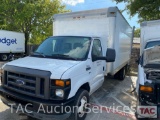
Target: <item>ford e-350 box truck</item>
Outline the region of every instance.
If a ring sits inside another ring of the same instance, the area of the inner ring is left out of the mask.
[[[109,74],[113,75],[122,80],[125,76],[125,69],[130,60],[132,40],[132,29],[116,7],[112,7],[110,8],[77,12],[54,15],[53,30],[53,36],[46,39],[38,48],[34,53],[27,57],[16,60],[5,64],[2,68],[2,85],[0,89],[1,99],[5,104],[11,103],[16,103],[15,108],[17,107],[19,103],[23,104],[23,107],[26,107],[28,111],[24,112],[28,115],[37,118],[47,118],[47,117],[63,119],[67,118],[71,120],[71,118],[77,120],[84,120],[86,116],[86,113],[89,101],[89,96],[99,88],[100,88],[104,81],[104,76]],[[52,108],[51,114],[47,112],[48,107],[50,112]],[[30,103],[28,107],[26,103]],[[44,111],[42,108],[43,105]]]
[[[137,105],[137,117],[141,118],[158,118],[159,120],[160,114],[160,70],[160,20],[154,20],[152,21],[146,21],[142,22],[141,27],[141,40],[140,57],[138,67],[138,78],[136,87],[136,91],[138,96]],[[141,112],[139,109],[139,107],[143,107],[144,111],[147,106],[149,111],[152,110],[152,112],[153,113],[148,114],[148,112],[145,114],[141,114]],[[154,108],[152,107],[156,107],[158,109],[151,110]]]
[[[24,33],[16,32],[12,31],[0,30],[0,60],[6,61],[7,60],[8,60],[10,53],[18,55],[19,54],[21,54],[25,52],[25,38]]]

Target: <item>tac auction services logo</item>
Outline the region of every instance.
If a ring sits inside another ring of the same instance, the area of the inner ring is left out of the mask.
[[[138,106],[137,109],[138,118],[157,118],[157,106]]]
[[[12,44],[17,44],[17,42],[16,38],[14,39],[2,38],[0,38],[0,43],[5,44],[8,46],[10,46]]]

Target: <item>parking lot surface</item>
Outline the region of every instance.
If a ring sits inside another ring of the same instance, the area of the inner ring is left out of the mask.
[[[92,104],[91,106],[92,108],[96,106],[97,107],[98,105],[99,109],[100,110],[95,112],[97,113],[94,113],[92,112],[88,114],[86,120],[136,120],[133,109],[130,108],[135,108],[136,102],[136,96],[134,91],[136,83],[137,78],[134,76],[126,76],[125,80],[121,81],[111,78],[113,77],[107,78],[106,78],[104,83],[103,86],[90,96],[90,103]],[[27,120],[27,117],[19,115],[18,113],[11,113],[11,109],[2,103],[0,99],[0,120],[21,120],[19,119]],[[120,112],[118,112],[112,111],[118,108],[119,111],[120,109]],[[124,111],[123,110],[124,108],[128,108],[128,110]],[[0,67],[1,67],[3,63],[0,62]],[[101,109],[100,107],[101,105],[102,107]],[[109,110],[107,109],[108,107],[109,109]],[[105,109],[104,107],[105,105]]]

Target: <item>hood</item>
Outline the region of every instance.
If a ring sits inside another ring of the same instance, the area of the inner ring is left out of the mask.
[[[65,71],[81,62],[81,61],[64,60],[56,59],[42,58],[32,57],[27,57],[19,59],[18,59],[11,62],[6,63],[5,65],[10,65],[15,66],[28,68],[33,69],[37,69],[39,70],[50,71],[52,75],[53,76],[55,77],[53,78],[60,79],[62,75]]]
[[[153,65],[156,64],[154,65],[159,64],[160,64],[160,46],[154,46],[156,47],[149,48],[144,50],[143,59],[143,66]]]

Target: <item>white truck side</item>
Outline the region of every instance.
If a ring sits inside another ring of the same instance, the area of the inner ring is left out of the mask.
[[[32,114],[26,113],[27,115],[38,118],[49,117],[57,117],[60,119],[65,119],[65,118],[77,120],[84,120],[87,114],[86,113],[89,101],[89,96],[99,88],[101,87],[104,81],[104,76],[108,74],[120,76],[119,79],[123,80],[125,76],[125,69],[129,62],[131,53],[132,39],[132,29],[124,18],[120,12],[117,7],[109,7],[111,8],[77,12],[73,13],[60,14],[54,16],[53,31],[53,36],[46,39],[38,48],[33,54],[27,57],[10,62],[5,64],[2,71],[3,72],[2,85],[0,88],[1,97],[2,101],[6,104],[10,101],[15,100],[21,101],[22,99],[27,103],[32,103]],[[47,106],[51,106],[54,108],[61,108],[54,111],[48,115],[42,112],[37,114],[37,108],[40,104]],[[75,106],[78,108],[69,112],[64,108],[67,106]],[[61,109],[65,109],[62,113]]]
[[[158,107],[158,111],[157,115],[159,116],[160,114],[160,110],[158,106],[158,105],[160,102],[159,96],[160,97],[159,91],[160,87],[159,88],[160,72],[159,70],[160,66],[160,33],[159,35],[160,27],[160,20],[154,20],[152,21],[145,21],[142,23],[141,24],[141,29],[140,54],[140,58],[138,62],[138,76],[136,88],[136,91],[138,95],[137,106],[143,105],[146,106],[153,106],[153,105]],[[149,116],[143,116],[145,117],[152,118],[152,115],[147,115]],[[140,113],[137,113],[137,118],[139,114]]]
[[[25,38],[23,33],[16,32],[3,30],[0,30],[0,59],[4,61],[6,61],[7,60],[10,53],[15,54],[24,53],[25,51]]]

